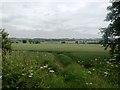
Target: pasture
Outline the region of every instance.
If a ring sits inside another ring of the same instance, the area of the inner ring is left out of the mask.
[[[41,44],[13,44],[12,46],[13,50],[22,50],[20,51],[24,50],[25,52],[25,50],[34,51],[49,51],[53,52],[51,51],[62,52],[85,52],[83,51],[88,52],[99,52],[97,53],[101,52],[105,53],[103,52],[108,53],[103,49],[105,48],[98,44],[59,44],[61,43],[55,44],[47,43],[43,43]]]
[[[106,52],[103,47],[101,45],[95,44],[48,44],[42,43],[44,44],[13,44],[12,46],[13,50],[11,54],[6,56],[6,60],[3,61],[3,88],[21,88],[19,89],[26,88],[118,88],[118,65],[114,64],[115,63],[110,62],[109,53],[106,49]]]

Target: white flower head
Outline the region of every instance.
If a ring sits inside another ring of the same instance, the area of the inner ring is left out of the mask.
[[[43,65],[43,68],[47,68],[48,66],[49,65],[45,65],[44,67]]]
[[[22,75],[24,76],[26,74],[23,73]]]
[[[42,65],[40,68],[41,69],[43,69]]]
[[[110,64],[109,60],[108,62],[107,60],[107,64]]]
[[[104,74],[106,77],[108,74],[108,72],[105,71]]]
[[[96,61],[99,59],[95,58],[95,62]]]
[[[33,76],[33,73],[30,73],[31,76]]]
[[[111,66],[112,67],[113,67],[112,63]]]
[[[87,72],[90,74],[93,72],[89,71]]]
[[[92,85],[92,82],[88,83],[91,85]]]
[[[27,76],[30,78],[33,76],[31,75]]]
[[[54,70],[49,70],[50,73],[54,73]]]

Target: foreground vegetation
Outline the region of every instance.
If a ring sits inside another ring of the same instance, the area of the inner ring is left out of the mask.
[[[117,88],[118,86],[118,65],[115,64],[109,61],[113,59],[109,59],[109,55],[108,51],[104,51],[104,49],[99,45],[83,45],[77,44],[79,45],[71,44],[39,44],[35,45],[31,44],[13,44],[13,46],[12,47],[14,51],[12,51],[11,55],[6,55],[5,59],[3,62],[3,88]]]

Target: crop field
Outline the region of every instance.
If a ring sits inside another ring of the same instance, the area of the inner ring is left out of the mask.
[[[44,44],[13,44],[12,46],[13,50],[22,50],[20,51],[24,50],[25,52],[25,50],[34,51],[50,51],[53,52],[51,51],[55,52],[53,51],[60,52],[96,52],[100,53],[98,52],[108,53],[103,49],[105,48],[101,46],[103,45],[93,44],[52,44],[48,43],[46,44],[42,43]]]
[[[111,60],[109,54],[108,50],[104,50],[104,49],[105,48],[100,45],[96,44],[47,44],[43,43],[45,44],[13,44],[12,46],[13,50],[10,55],[6,55],[5,59],[3,62],[3,75],[2,80],[3,78],[2,87],[5,88],[20,88],[18,89],[27,88],[118,88],[118,65],[117,65],[109,61]]]

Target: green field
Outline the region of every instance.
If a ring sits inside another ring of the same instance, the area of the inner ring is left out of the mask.
[[[107,52],[103,49],[105,48],[101,46],[103,45],[93,44],[52,44],[49,43],[45,44],[13,44],[12,46],[13,50],[24,50],[39,51],[49,51],[64,52],[85,52],[83,51],[88,52],[104,52],[102,53],[106,52],[105,53]]]
[[[109,61],[109,52],[104,50],[104,49],[101,45],[95,44],[47,44],[43,43],[45,44],[13,44],[12,46],[13,50],[11,54],[6,56],[6,60],[3,61],[3,88],[24,88],[117,88],[118,86],[118,66]]]

